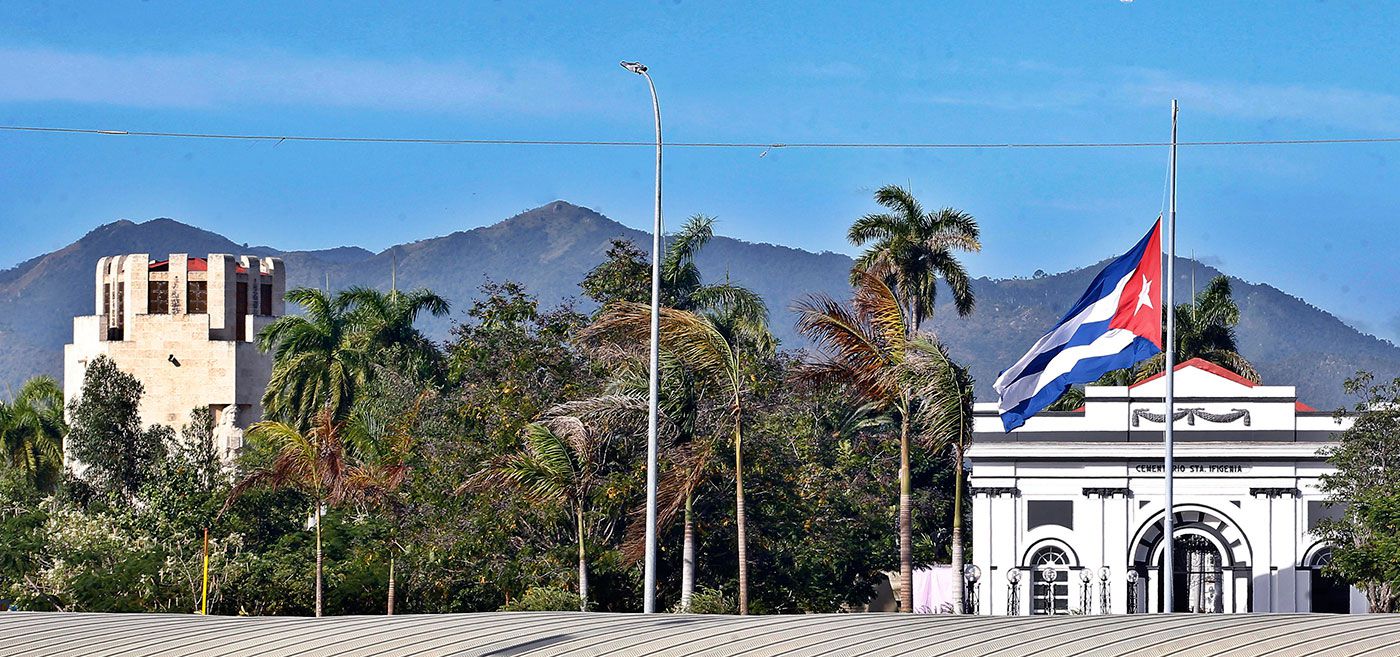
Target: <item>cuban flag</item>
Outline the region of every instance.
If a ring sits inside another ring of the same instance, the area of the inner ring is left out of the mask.
[[[1073,385],[1093,382],[1109,371],[1129,367],[1161,351],[1161,257],[1159,219],[1149,233],[1140,240],[1132,250],[1111,262],[1095,278],[1089,288],[1059,322],[1017,362],[998,377],[994,387],[999,396],[999,411],[1006,431],[1011,431],[1059,398],[1064,391]]]

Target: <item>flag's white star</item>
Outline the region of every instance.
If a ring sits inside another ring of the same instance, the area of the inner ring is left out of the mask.
[[[1137,300],[1137,304],[1134,310],[1134,316],[1144,306],[1149,308],[1153,308],[1150,295],[1151,287],[1151,281],[1143,274],[1141,289]]]

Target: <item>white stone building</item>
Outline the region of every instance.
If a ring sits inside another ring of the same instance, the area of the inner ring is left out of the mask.
[[[1084,407],[1072,412],[1041,412],[1016,431],[1004,432],[994,404],[977,404],[972,447],[968,450],[973,511],[973,562],[978,568],[976,612],[991,615],[1061,613],[1143,613],[1161,610],[1164,493],[1162,436],[1165,384],[1161,376],[1129,387],[1087,386]],[[1175,610],[1202,612],[1364,612],[1368,607],[1359,592],[1320,573],[1331,552],[1309,530],[1338,511],[1324,504],[1318,478],[1331,469],[1320,454],[1352,420],[1315,410],[1298,401],[1293,386],[1259,386],[1210,363],[1193,359],[1176,368],[1175,487],[1176,540],[1172,581]],[[1042,570],[1053,571],[1053,581],[1046,582]]]
[[[100,354],[110,357],[120,369],[135,376],[145,387],[140,410],[143,424],[167,424],[179,430],[194,408],[209,408],[216,423],[245,428],[262,417],[261,399],[271,372],[271,357],[258,351],[254,342],[258,331],[284,312],[285,272],[280,258],[212,254],[205,258],[172,253],[167,260],[152,261],[146,253],[100,258],[95,269],[94,314],[75,317],[73,342],[65,346],[64,388],[68,401],[80,394],[87,364]],[[237,442],[242,432],[223,430],[228,442]],[[241,444],[220,445],[227,457]]]

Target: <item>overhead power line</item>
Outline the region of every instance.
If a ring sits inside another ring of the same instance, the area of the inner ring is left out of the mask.
[[[355,143],[380,144],[548,146],[627,147],[655,147],[655,141],[609,140],[504,139],[466,138],[462,139],[430,138],[276,135],[142,131],[34,126],[0,126],[0,131],[39,133],[243,141]],[[927,142],[667,142],[665,146],[673,148],[751,149],[773,150],[778,149],[1060,149],[1169,147],[1171,142],[1155,141],[1127,141],[1123,142],[987,142],[983,143]],[[1371,137],[1367,138],[1322,138],[1182,141],[1177,146],[1250,146],[1332,144],[1399,143],[1400,137]]]

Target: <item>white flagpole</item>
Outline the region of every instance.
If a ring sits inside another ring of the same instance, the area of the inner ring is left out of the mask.
[[[1174,98],[1172,102],[1172,128],[1170,161],[1169,217],[1163,228],[1168,251],[1167,255],[1165,279],[1163,285],[1166,331],[1164,347],[1165,371],[1164,466],[1165,500],[1162,564],[1162,610],[1166,613],[1173,612],[1174,564],[1173,550],[1174,520],[1173,488],[1174,470],[1173,446],[1174,404],[1175,331],[1174,304],[1174,278],[1177,166],[1177,102]]]

